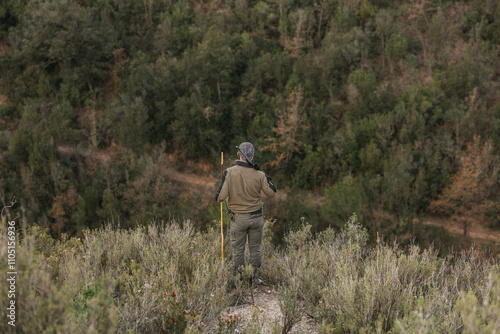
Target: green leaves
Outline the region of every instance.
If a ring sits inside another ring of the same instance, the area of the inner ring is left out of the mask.
[[[178,99],[175,105],[175,112],[176,118],[171,127],[174,138],[174,146],[180,151],[184,152],[188,157],[192,158],[207,157],[211,156],[217,152],[215,148],[222,134],[214,125],[217,124],[220,115],[214,107],[208,106],[202,107],[199,95],[194,94],[189,97],[185,97]]]
[[[366,96],[374,91],[376,83],[375,79],[373,74],[367,72],[361,69],[357,69],[350,74],[347,80],[347,83],[356,87],[362,96]]]
[[[406,38],[405,38],[398,34],[392,34],[388,41],[387,40],[386,50],[387,54],[391,60],[397,60],[402,58],[405,54],[406,53],[408,44]]]
[[[362,184],[359,180],[346,178],[343,182],[339,182],[332,186],[331,188],[325,189],[325,197],[324,197],[321,209],[321,217],[332,225],[339,227],[344,225],[350,216],[354,213],[361,213],[365,207],[368,199]]]
[[[105,70],[109,68],[112,57],[112,52],[116,47],[116,32],[107,18],[90,9],[78,6],[73,2],[58,0],[53,2],[37,1],[32,1],[22,17],[19,25],[13,31],[10,36],[14,46],[13,61],[17,62],[18,68],[25,70],[35,67],[51,76],[55,74],[59,80],[68,85],[75,86],[80,90],[87,90],[89,84],[94,85],[104,78]],[[75,102],[81,103],[82,99],[78,97]],[[33,95],[27,89],[26,94]]]

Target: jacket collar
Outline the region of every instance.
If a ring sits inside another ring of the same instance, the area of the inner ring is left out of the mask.
[[[253,168],[253,166],[252,166],[245,161],[240,160],[236,160],[236,165],[239,166],[249,168]]]

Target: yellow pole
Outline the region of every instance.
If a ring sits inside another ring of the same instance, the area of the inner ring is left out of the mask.
[[[222,260],[222,264],[224,264],[224,243],[223,224],[223,204],[221,201],[220,205],[221,215],[221,248]],[[223,171],[223,152],[221,152],[221,179],[222,181]]]

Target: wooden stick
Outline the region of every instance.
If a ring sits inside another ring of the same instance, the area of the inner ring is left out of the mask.
[[[224,243],[223,224],[223,204],[221,201],[220,205],[221,215],[221,247],[222,261],[222,265],[224,265]],[[221,181],[222,183],[223,171],[223,152],[221,152]]]

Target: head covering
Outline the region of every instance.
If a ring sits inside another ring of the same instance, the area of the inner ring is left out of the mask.
[[[252,159],[254,156],[254,146],[249,142],[245,142],[239,145],[239,149],[242,153],[248,157],[248,159]],[[244,155],[240,158],[244,159]]]

